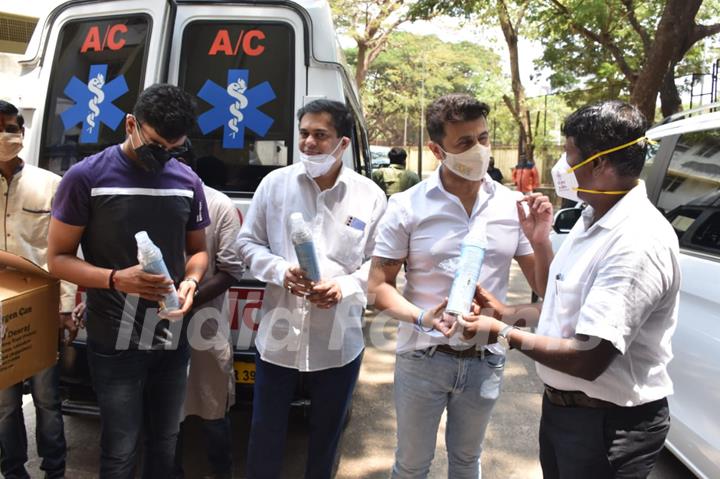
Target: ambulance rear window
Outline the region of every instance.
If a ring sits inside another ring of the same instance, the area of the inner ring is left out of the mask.
[[[179,86],[196,96],[198,107],[198,129],[190,136],[199,174],[208,185],[235,194],[252,194],[264,176],[273,170],[292,163],[293,152],[293,132],[295,123],[294,96],[295,47],[293,30],[290,25],[278,22],[220,21],[203,20],[190,23],[184,30],[178,81]]]
[[[53,62],[45,115],[39,162],[40,166],[61,175],[82,158],[98,152],[111,145],[119,143],[125,139],[124,118],[131,111],[144,82],[147,49],[151,28],[151,19],[146,15],[137,14],[72,21],[65,24],[60,31]]]

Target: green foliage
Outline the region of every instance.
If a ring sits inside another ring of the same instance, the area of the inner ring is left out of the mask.
[[[405,32],[396,32],[390,36],[386,50],[378,56],[369,69],[363,91],[363,100],[371,141],[375,143],[402,144],[406,112],[408,119],[408,143],[417,144],[422,101],[426,107],[434,99],[444,94],[457,92],[470,94],[487,103],[493,108],[492,117],[498,122],[495,131],[501,141],[508,142],[515,138],[511,119],[500,98],[509,92],[509,80],[503,75],[500,56],[491,49],[470,42],[452,43],[444,42],[434,35],[420,36]],[[348,49],[345,53],[351,66],[356,60],[356,49]]]

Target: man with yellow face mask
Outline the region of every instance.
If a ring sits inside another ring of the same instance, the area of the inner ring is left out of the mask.
[[[670,428],[667,398],[674,390],[666,368],[672,357],[671,337],[676,325],[680,277],[678,240],[671,225],[648,199],[645,186],[639,178],[644,163],[648,141],[644,136],[646,120],[637,108],[621,101],[608,101],[580,109],[568,117],[562,129],[566,137],[565,154],[552,171],[557,194],[563,198],[583,200],[588,206],[552,261],[542,310],[533,305],[507,307],[480,287],[476,296],[481,307],[494,309],[494,317],[475,315],[462,318],[466,336],[491,337],[510,348],[516,348],[537,362],[537,373],[546,385],[540,427],[540,460],[545,478],[583,478],[648,477]],[[514,325],[538,326],[536,334],[517,329]]]

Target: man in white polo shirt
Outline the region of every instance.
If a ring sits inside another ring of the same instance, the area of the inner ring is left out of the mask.
[[[442,164],[429,178],[410,189],[392,196],[386,213],[379,227],[369,282],[369,292],[375,294],[375,306],[400,320],[395,375],[395,393],[398,443],[393,478],[418,478],[427,476],[434,455],[438,425],[443,413],[447,408],[446,439],[449,463],[449,477],[456,479],[479,477],[481,445],[493,406],[499,394],[505,358],[502,350],[458,344],[456,336],[449,340],[439,331],[433,331],[432,324],[440,316],[458,266],[461,242],[475,224],[482,223],[486,226],[488,247],[480,275],[481,281],[499,297],[506,296],[511,261],[515,257],[534,289],[542,295],[547,277],[535,277],[534,270],[545,271],[552,255],[548,238],[532,244],[523,233],[518,217],[518,201],[522,196],[495,182],[486,174],[490,156],[487,118],[489,107],[468,95],[454,94],[438,98],[427,110],[427,127],[432,142],[428,145]],[[394,285],[403,262],[407,262],[407,283],[403,297]],[[532,196],[528,201],[532,204],[539,196]],[[447,326],[436,321],[443,331]]]
[[[552,171],[558,195],[567,199],[582,200],[589,204],[559,250],[549,270],[549,280],[536,335],[511,326],[521,318],[528,326],[538,322],[537,306],[506,307],[482,289],[477,296],[481,306],[494,308],[500,320],[484,316],[465,317],[466,332],[494,338],[521,351],[537,362],[537,372],[546,385],[540,429],[540,457],[544,478],[644,478],[651,472],[669,429],[669,414],[666,397],[674,391],[666,367],[672,357],[671,339],[676,323],[680,277],[678,240],[673,228],[648,199],[644,183],[638,179],[646,157],[645,119],[637,108],[621,101],[609,101],[579,109],[568,117],[563,127],[566,154]]]

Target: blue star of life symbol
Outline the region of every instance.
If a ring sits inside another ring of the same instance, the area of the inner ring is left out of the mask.
[[[84,83],[74,76],[70,80],[64,90],[64,94],[75,102],[74,106],[60,114],[66,131],[79,123],[83,123],[79,139],[79,143],[97,143],[101,122],[115,131],[125,114],[111,102],[129,91],[124,75],[119,75],[111,81],[107,82],[107,74],[108,64],[90,65],[88,84]]]
[[[275,99],[276,96],[268,80],[249,89],[249,69],[229,69],[227,77],[227,87],[222,87],[208,79],[198,93],[199,97],[213,105],[213,108],[199,116],[198,123],[203,135],[223,126],[223,148],[230,149],[242,149],[244,145],[245,129],[249,129],[261,137],[265,136],[275,120],[258,110],[259,107]]]

